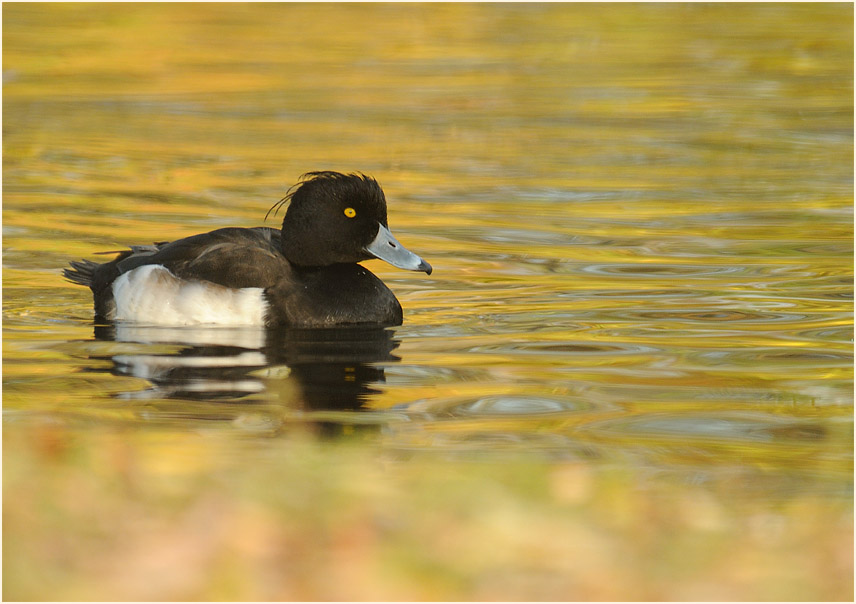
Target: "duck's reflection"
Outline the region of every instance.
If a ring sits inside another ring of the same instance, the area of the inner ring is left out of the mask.
[[[142,345],[131,353],[119,350],[108,357],[112,364],[109,370],[116,375],[144,378],[152,384],[149,389],[123,394],[129,398],[158,399],[186,399],[196,401],[236,400],[268,390],[277,392],[280,398],[287,392],[288,405],[306,411],[359,409],[376,390],[374,386],[384,380],[384,369],[375,364],[400,361],[392,352],[400,344],[390,329],[365,327],[274,330],[239,328],[180,328],[150,327],[116,324],[95,327],[95,337],[100,340]]]

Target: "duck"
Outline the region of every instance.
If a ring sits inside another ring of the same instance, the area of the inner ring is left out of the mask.
[[[431,274],[432,266],[400,243],[389,230],[386,199],[380,184],[373,177],[357,172],[314,171],[305,173],[267,213],[287,205],[280,230],[268,227],[227,227],[173,241],[131,246],[127,250],[100,253],[118,255],[109,262],[99,263],[89,260],[72,261],[62,274],[69,281],[92,289],[96,323],[131,323],[174,326],[189,325],[213,325],[279,327],[333,327],[351,325],[397,326],[403,324],[403,308],[392,291],[360,262],[378,258],[397,268]]]

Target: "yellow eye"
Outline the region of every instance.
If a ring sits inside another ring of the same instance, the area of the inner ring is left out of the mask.
[[[356,212],[353,208],[349,207],[348,207],[344,209],[344,213],[346,217],[351,218],[355,217],[356,216]]]

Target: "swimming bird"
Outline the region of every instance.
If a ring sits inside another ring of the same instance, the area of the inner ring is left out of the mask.
[[[393,326],[403,323],[402,307],[390,288],[358,262],[377,257],[398,268],[431,274],[432,266],[406,248],[389,232],[385,194],[375,179],[360,173],[345,174],[331,171],[307,172],[268,213],[288,203],[280,231],[270,227],[224,228],[169,242],[130,246],[113,259],[103,265],[89,260],[72,261],[63,273],[69,281],[92,288],[96,322],[134,322],[158,325],[199,325],[203,324],[314,327],[362,324]]]

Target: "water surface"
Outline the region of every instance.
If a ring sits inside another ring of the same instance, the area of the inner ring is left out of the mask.
[[[550,464],[582,464],[586,472],[624,471],[671,481],[678,501],[684,485],[729,484],[762,508],[804,498],[832,509],[830,524],[852,532],[853,334],[853,7],[845,4],[681,5],[350,5],[4,5],[4,10],[3,341],[4,434],[35,442],[29,430],[50,424],[86,443],[88,431],[126,431],[168,440],[202,432],[256,443],[225,450],[255,466],[275,441],[306,434],[337,438],[360,434],[360,450],[398,456],[429,454],[443,460],[527,460]],[[401,242],[435,266],[432,276],[399,271],[376,260],[365,263],[395,291],[405,310],[404,326],[388,330],[265,333],[248,330],[93,326],[90,292],[61,280],[68,260],[227,226],[260,226],[266,212],[303,172],[320,169],[359,170],[377,177],[388,196],[390,226]],[[435,591],[426,597],[584,599],[598,594],[555,589],[547,579],[503,592]],[[790,598],[770,591],[706,592],[703,582],[686,591],[606,593],[610,598]],[[836,599],[853,586],[850,570],[832,578],[820,570],[805,581],[807,599]],[[24,581],[12,597],[50,597]],[[420,597],[406,590],[378,593],[401,600]],[[19,483],[5,483],[4,495],[14,497]],[[147,597],[184,597],[168,590]],[[163,464],[179,464],[166,448]],[[23,475],[45,471],[36,461]]]

